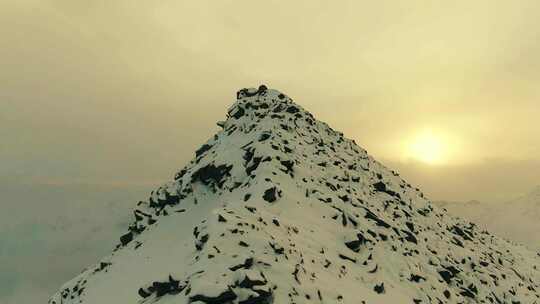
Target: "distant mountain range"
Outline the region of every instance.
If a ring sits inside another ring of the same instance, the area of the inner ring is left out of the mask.
[[[540,252],[540,185],[526,194],[513,200],[502,203],[492,203],[475,201],[461,202],[435,201],[434,204],[447,209],[450,214],[469,219],[474,222],[496,234],[509,240],[523,244],[532,249]]]

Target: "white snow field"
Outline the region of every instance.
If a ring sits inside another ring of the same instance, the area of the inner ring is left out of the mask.
[[[137,303],[186,304],[355,303],[391,304],[402,303],[540,303],[540,257],[535,253],[479,229],[473,224],[451,216],[431,203],[422,193],[375,160],[356,144],[314,117],[281,92],[263,87],[240,90],[224,121],[218,124],[224,128],[196,151],[196,157],[169,182],[153,192],[147,200],[139,202],[135,208],[133,221],[114,252],[67,283],[49,300],[50,304],[118,304]]]

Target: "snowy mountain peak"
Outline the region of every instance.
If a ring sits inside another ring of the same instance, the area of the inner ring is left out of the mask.
[[[50,299],[49,304],[100,303],[192,303],[196,304],[351,303],[538,303],[540,298],[540,258],[533,253],[477,229],[475,225],[449,216],[435,207],[417,190],[375,160],[356,144],[314,117],[284,94],[262,87],[239,90],[235,104],[228,110],[226,120],[217,124],[224,128],[198,149],[193,160],[175,175],[174,180],[153,191],[148,199],[137,204],[132,222],[113,253],[66,284]]]

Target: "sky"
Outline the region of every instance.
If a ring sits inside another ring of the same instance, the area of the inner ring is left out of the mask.
[[[74,222],[80,212],[99,215],[107,201],[122,210],[134,196],[168,180],[194,156],[194,151],[219,129],[214,123],[223,118],[238,89],[264,84],[284,92],[320,119],[343,132],[434,200],[508,201],[540,184],[540,1],[161,1],[95,0],[0,0],[0,184],[5,190],[0,202],[2,209],[18,210],[18,221],[0,225],[1,242],[18,248],[21,237],[30,244],[33,229],[52,232],[57,218],[65,216]],[[104,231],[98,238],[109,246],[114,242]],[[5,249],[0,258],[14,258],[14,253]],[[0,286],[0,303],[8,296]],[[88,223],[83,233],[90,233],[94,224]],[[80,258],[85,263],[96,257]],[[0,218],[13,216],[5,211]],[[69,243],[66,235],[62,247]]]

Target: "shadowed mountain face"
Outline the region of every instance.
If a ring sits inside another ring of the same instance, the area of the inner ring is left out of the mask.
[[[535,188],[525,195],[513,200],[502,203],[488,203],[475,201],[465,202],[450,202],[444,201],[434,202],[439,206],[447,209],[450,214],[468,219],[493,232],[498,235],[514,242],[523,244],[532,249],[540,252],[540,233],[533,232],[540,232],[540,186]]]
[[[384,167],[353,142],[314,117],[284,94],[262,86],[258,89],[243,89],[237,93],[237,101],[228,111],[226,120],[217,124],[224,128],[195,151],[195,158],[168,183],[153,191],[148,199],[137,204],[133,220],[112,253],[63,286],[50,300],[49,304],[102,303],[205,303],[210,304],[335,303],[534,303],[540,300],[540,257],[525,248],[516,246],[477,228],[474,224],[452,217],[430,203],[418,189],[413,188],[395,172]]]

